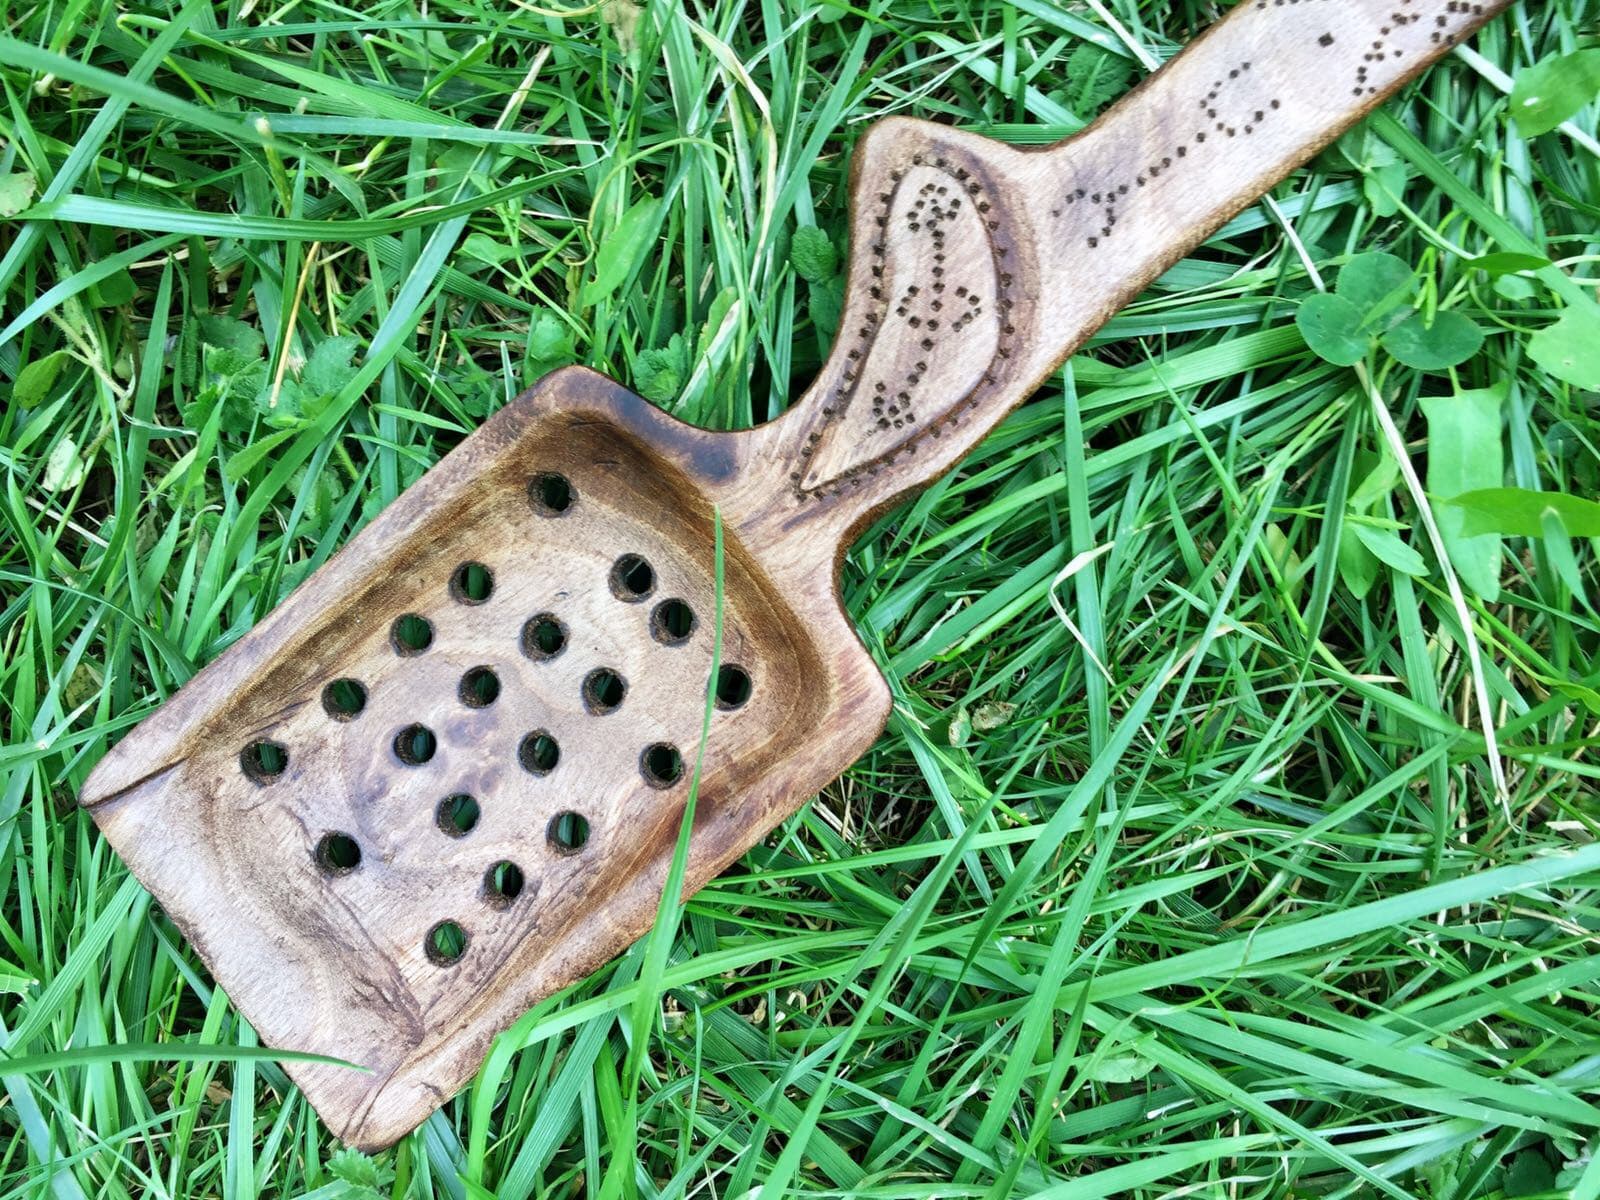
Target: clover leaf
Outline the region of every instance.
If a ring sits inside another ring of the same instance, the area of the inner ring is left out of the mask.
[[[1471,319],[1453,311],[1443,310],[1436,313],[1431,324],[1425,322],[1421,313],[1414,313],[1382,337],[1382,345],[1395,359],[1408,366],[1425,371],[1441,371],[1467,361],[1481,348],[1484,338],[1482,331]]]
[[[1421,371],[1443,371],[1470,359],[1482,347],[1484,333],[1468,316],[1449,310],[1435,312],[1430,320],[1417,310],[1417,285],[1414,271],[1401,259],[1380,251],[1354,255],[1340,272],[1333,293],[1320,293],[1304,300],[1296,314],[1296,324],[1311,351],[1334,365],[1351,366],[1363,360],[1376,342],[1398,362]]]
[[[1326,361],[1342,366],[1350,366],[1362,360],[1366,353],[1370,340],[1364,331],[1362,310],[1345,298],[1334,294],[1320,293],[1307,299],[1300,308],[1296,320],[1301,333],[1311,350]]]

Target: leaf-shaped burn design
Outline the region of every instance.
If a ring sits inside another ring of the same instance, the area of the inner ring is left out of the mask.
[[[853,342],[830,388],[822,419],[801,452],[804,464],[791,478],[800,497],[837,493],[915,449],[957,421],[983,388],[996,382],[995,360],[1006,357],[1012,333],[1010,283],[996,240],[1001,218],[977,171],[948,158],[919,156],[887,176],[887,189],[861,198],[875,210],[856,228],[868,238],[865,289],[870,308],[840,332]]]

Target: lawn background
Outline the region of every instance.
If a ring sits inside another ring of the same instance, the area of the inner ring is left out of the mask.
[[[1195,1],[608,4],[599,9],[457,0],[150,5],[64,0],[0,9],[0,387],[11,391],[0,427],[0,879],[1,1193],[76,1196],[746,1197],[752,1190],[882,1196],[1600,1196],[1596,929],[1600,596],[1585,499],[1600,494],[1596,393],[1541,369],[1557,319],[1592,355],[1600,205],[1593,105],[1564,129],[1529,138],[1509,119],[1506,90],[1519,70],[1593,43],[1600,7],[1586,0],[1522,4],[1157,282],[946,480],[868,533],[845,567],[843,596],[897,695],[889,730],[861,763],[688,906],[662,965],[637,950],[517,1025],[471,1089],[383,1156],[342,1154],[74,802],[96,758],[526,382],[569,360],[602,368],[692,422],[736,428],[779,412],[810,380],[837,323],[848,149],[873,117],[907,112],[1034,145],[1069,135],[1216,15]],[[1469,317],[1488,336],[1454,371],[1415,371],[1375,348],[1359,372],[1309,353],[1295,314],[1358,251],[1402,260],[1417,305]],[[1462,543],[1455,492],[1499,484],[1578,498],[1501,541]],[[1462,557],[1458,601],[1425,529],[1432,518]]]

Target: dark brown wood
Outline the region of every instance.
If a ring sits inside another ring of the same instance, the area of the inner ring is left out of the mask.
[[[82,790],[103,832],[197,948],[233,1001],[270,1045],[332,1055],[367,1068],[285,1064],[333,1132],[359,1147],[385,1146],[415,1126],[474,1074],[492,1037],[540,998],[596,969],[653,922],[684,808],[708,694],[717,696],[703,766],[686,892],[695,891],[867,749],[887,718],[889,690],[840,607],[834,576],[844,548],[869,515],[947,470],[1119,306],[1228,218],[1502,6],[1432,0],[1250,0],[1081,137],[1033,154],[921,121],[886,120],[866,135],[854,161],[851,281],[839,343],[806,399],[778,421],[742,434],[711,434],[679,423],[600,375],[574,368],[551,375],[483,425],[272,613],[107,755]],[[726,527],[723,680],[712,677],[714,514]]]

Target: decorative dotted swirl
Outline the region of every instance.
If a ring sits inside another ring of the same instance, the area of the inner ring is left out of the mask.
[[[799,451],[800,466],[789,475],[795,495],[802,500],[840,495],[856,488],[959,423],[1001,380],[1002,364],[1012,356],[1018,331],[1014,318],[1013,273],[1005,267],[1015,247],[1000,216],[1000,205],[977,164],[950,154],[911,156],[908,166],[890,171],[891,187],[877,194],[870,226],[878,232],[868,247],[869,308],[852,331],[843,369],[827,395],[818,424]],[[986,312],[982,290],[956,278],[948,251],[949,226],[970,205],[987,231],[994,273],[994,305],[999,330],[993,358],[976,386],[932,420],[920,419],[917,410],[930,364],[926,355],[938,345],[936,338],[961,335]],[[880,335],[894,340],[888,346],[913,345],[923,352],[898,379],[875,379],[868,394],[872,434],[903,437],[893,448],[841,471],[838,475],[812,486],[804,482],[809,463],[828,438],[839,433],[838,420],[858,400],[863,370]],[[943,174],[943,182],[925,181],[903,215],[908,232],[929,239],[931,264],[925,276],[906,283],[891,297],[886,270],[889,249],[885,239],[910,168],[931,168]]]

